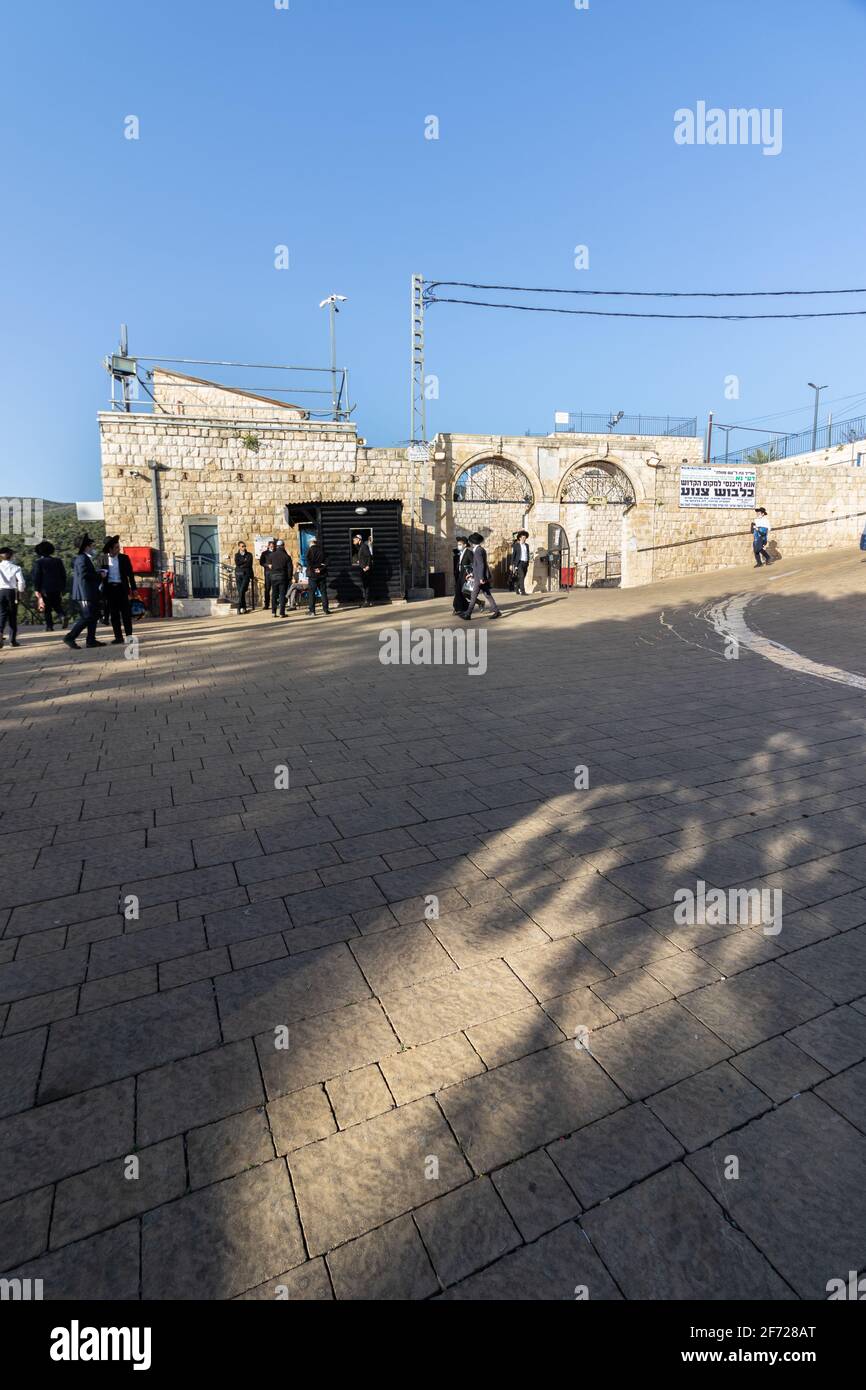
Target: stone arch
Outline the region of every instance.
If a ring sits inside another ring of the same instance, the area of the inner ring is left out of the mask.
[[[503,503],[524,505],[527,510],[536,503],[536,490],[532,480],[523,468],[505,455],[497,453],[486,453],[474,457],[460,465],[452,479],[450,491],[452,502],[491,505]]]
[[[590,456],[580,460],[567,467],[560,484],[559,499],[561,504],[589,501],[594,495],[602,500],[623,504],[641,501],[643,490],[618,458],[601,458]]]
[[[583,458],[566,470],[560,484],[559,501],[565,529],[573,546],[577,569],[581,572],[580,582],[588,586],[618,584],[622,573],[622,559],[625,547],[625,516],[638,499],[636,487],[628,471],[616,459],[596,457]]]

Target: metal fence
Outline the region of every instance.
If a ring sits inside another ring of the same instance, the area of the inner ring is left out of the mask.
[[[555,433],[644,435],[689,438],[697,438],[698,426],[697,418],[661,416],[623,415],[617,420],[614,414],[604,414],[578,412],[569,414],[568,424],[556,422]]]
[[[812,452],[814,448],[821,450],[866,439],[866,415],[857,418],[819,427],[816,442],[813,446],[813,429],[809,428],[793,434],[777,436],[758,445],[749,445],[737,450],[714,455],[711,461],[715,464],[740,466],[775,462]]]
[[[175,555],[171,557],[174,577],[174,596],[179,599],[202,598],[213,598],[232,605],[237,604],[237,585],[234,567],[203,556]],[[258,575],[254,574],[246,595],[247,607],[257,607],[260,600],[260,587]]]

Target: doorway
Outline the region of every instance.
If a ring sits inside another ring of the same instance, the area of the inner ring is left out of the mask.
[[[187,521],[187,527],[191,593],[193,598],[218,598],[220,592],[219,531],[216,521]]]

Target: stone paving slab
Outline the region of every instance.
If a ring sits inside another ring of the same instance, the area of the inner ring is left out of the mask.
[[[686,1160],[690,1168],[802,1299],[819,1299],[827,1297],[827,1282],[834,1278],[846,1278],[849,1269],[860,1269],[866,1261],[866,1192],[862,1179],[866,1150],[866,1138],[838,1113],[812,1095],[802,1095]],[[723,1177],[726,1155],[738,1157],[741,1176],[734,1182]],[[827,1185],[826,1174],[832,1174],[832,1183]]]
[[[581,1222],[591,1241],[627,1298],[658,1300],[788,1300],[796,1296],[742,1233],[732,1228],[706,1190],[681,1164],[675,1164],[583,1217]]]

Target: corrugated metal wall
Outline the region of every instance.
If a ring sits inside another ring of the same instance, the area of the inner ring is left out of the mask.
[[[372,595],[375,602],[400,601],[404,596],[402,530],[402,503],[389,501],[371,503],[321,503],[321,537],[328,565],[328,591],[331,598],[341,604],[361,603],[363,598],[359,569],[351,564],[351,536],[356,529],[372,531],[375,562]],[[357,504],[367,506],[366,514],[359,516],[356,511]]]

